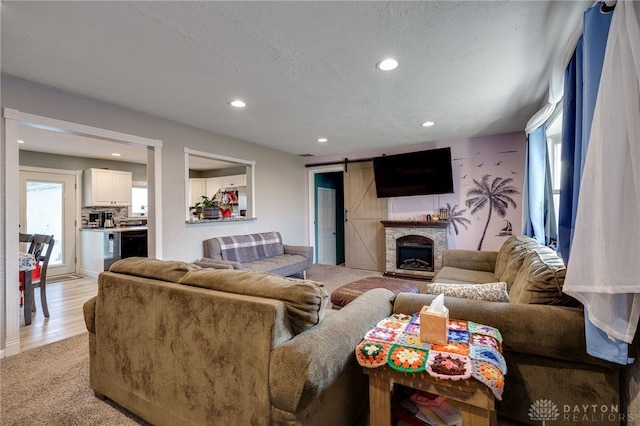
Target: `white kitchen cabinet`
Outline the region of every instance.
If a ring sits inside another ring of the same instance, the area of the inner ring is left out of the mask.
[[[206,190],[206,183],[204,178],[189,178],[189,206],[195,206],[196,203],[201,200],[202,195],[209,195]]]
[[[210,197],[214,196],[217,192],[222,186],[222,178],[220,177],[211,177],[205,179],[205,186],[207,195]]]
[[[132,176],[131,172],[101,169],[85,169],[83,175],[83,206],[107,206],[111,207],[124,206],[131,206]]]
[[[222,179],[222,187],[226,188],[231,187],[233,187],[246,186],[246,174],[241,174],[243,175],[237,175],[223,176]]]

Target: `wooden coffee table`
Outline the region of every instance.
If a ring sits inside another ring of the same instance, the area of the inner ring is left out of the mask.
[[[391,426],[391,394],[394,384],[397,384],[443,396],[451,400],[461,408],[462,420],[462,426],[497,426],[494,395],[488,387],[475,379],[461,380],[445,380],[434,378],[425,372],[419,373],[405,373],[397,371],[386,365],[378,368],[364,368],[364,372],[369,375],[370,409],[370,426]]]

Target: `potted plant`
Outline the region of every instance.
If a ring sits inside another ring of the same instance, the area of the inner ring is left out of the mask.
[[[234,204],[238,202],[236,191],[232,190],[224,190],[220,189],[211,199],[218,201],[220,212],[223,218],[230,218],[232,215]]]
[[[201,209],[203,219],[217,219],[220,214],[220,210],[218,201],[214,199],[210,199],[207,195],[202,195],[200,201],[195,204],[196,209]]]

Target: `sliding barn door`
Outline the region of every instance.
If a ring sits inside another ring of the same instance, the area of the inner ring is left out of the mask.
[[[345,262],[347,267],[370,270],[385,271],[385,237],[384,228],[380,220],[387,220],[387,199],[377,199],[374,181],[373,166],[372,162],[364,162],[360,163],[350,163],[344,176],[345,196]]]

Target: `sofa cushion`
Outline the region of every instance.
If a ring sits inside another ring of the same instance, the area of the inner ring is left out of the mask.
[[[479,284],[497,282],[493,272],[489,272],[466,269],[448,266],[441,269],[434,278],[432,282],[447,283],[472,283]]]
[[[117,261],[112,264],[109,270],[113,272],[142,277],[177,283],[187,272],[202,269],[198,266],[190,263],[179,261],[171,261],[148,258],[136,257],[132,257]]]
[[[540,243],[536,240],[527,236],[512,236],[505,241],[498,252],[494,274],[496,280],[506,282],[509,291],[515,279],[515,278],[523,263],[524,257],[530,249],[540,247]]]
[[[483,300],[497,302],[509,302],[509,295],[507,291],[506,283],[502,282],[496,282],[492,283],[477,284],[459,283],[427,283],[426,294],[443,294],[446,296],[452,296],[462,298]]]
[[[285,276],[290,276],[300,272],[302,270],[306,269],[306,264],[308,263],[308,259],[300,255],[295,255],[283,254],[283,255],[261,259],[250,263],[242,264],[242,269],[249,271],[269,272],[273,274]]]
[[[286,306],[292,331],[297,334],[321,322],[323,318],[325,308],[328,301],[328,295],[323,284],[309,280],[302,280],[284,277],[268,273],[249,271],[213,269],[202,269],[188,273],[178,282],[181,284],[238,294],[268,298],[282,301]]]
[[[256,260],[280,255],[284,254],[284,250],[281,237],[278,232],[256,233],[255,234],[215,237],[220,247],[222,260],[242,262],[252,262]]]
[[[570,306],[580,306],[575,300],[562,292],[566,271],[564,263],[554,250],[544,246],[539,246],[538,248],[529,250],[523,257],[523,264],[517,275],[511,288],[509,294],[512,303],[542,304]]]

